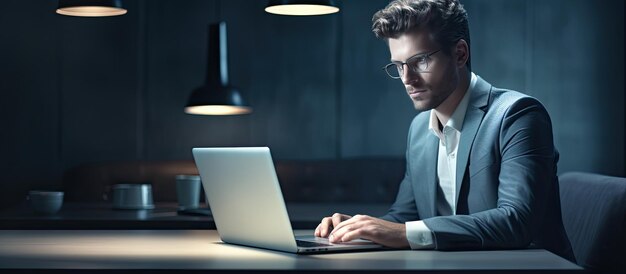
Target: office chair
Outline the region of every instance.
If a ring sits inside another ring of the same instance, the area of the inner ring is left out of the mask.
[[[625,273],[626,267],[626,178],[612,177],[598,174],[577,172],[568,172],[559,176],[559,181],[562,216],[565,229],[572,246],[574,254],[578,264],[588,270],[592,271]]]

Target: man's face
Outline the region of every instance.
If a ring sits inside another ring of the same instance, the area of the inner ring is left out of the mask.
[[[450,50],[441,48],[427,30],[417,30],[403,34],[396,38],[389,38],[388,43],[391,55],[391,62],[405,62],[410,58],[416,55],[430,53],[439,50],[441,50],[429,57],[427,72],[416,73],[412,71],[405,64],[401,79],[409,96],[413,103],[416,110],[423,111],[436,108],[449,97],[449,96],[456,88],[459,82],[459,75],[454,58],[454,53],[450,56],[443,52]]]

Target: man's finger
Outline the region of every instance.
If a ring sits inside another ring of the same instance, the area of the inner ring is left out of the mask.
[[[314,236],[319,237],[320,237],[320,230],[321,222],[316,228],[314,232]]]
[[[344,226],[358,221],[360,219],[355,217],[359,216],[361,215],[356,215],[352,217],[346,215],[346,217],[350,217],[349,218],[343,221],[338,224],[334,225],[334,226],[333,230],[328,234],[331,235],[333,234]]]
[[[325,217],[322,221],[320,225],[320,236],[318,237],[328,237],[329,233],[329,231],[332,227],[332,222],[331,218],[327,217]]]
[[[333,227],[337,226],[339,224],[343,221],[343,215],[338,213],[336,213],[332,215],[332,223]]]
[[[349,219],[344,221],[334,228],[330,233],[329,240],[331,236],[335,242],[338,242],[342,238],[344,234],[351,230],[357,229],[357,228],[362,226],[362,225],[357,218],[351,218]]]
[[[349,216],[337,213],[334,213],[331,217],[332,224],[329,229],[333,229],[331,231],[330,230],[326,236],[330,236],[336,229],[337,227],[341,225],[341,224],[344,220],[344,217],[349,217]]]
[[[363,234],[367,234],[366,233],[365,229],[361,228],[362,229],[356,229],[348,231],[342,235],[341,239],[339,240],[342,242],[346,242],[357,239],[362,238],[367,239],[366,235]]]
[[[351,219],[349,219],[345,221],[333,226],[333,229],[329,232],[329,236],[333,235],[334,234],[339,230],[346,225],[345,222],[347,222]]]
[[[353,239],[361,238],[363,233],[367,230],[366,223],[352,218],[352,219],[344,221],[343,226],[339,228],[333,233],[331,235],[334,241],[332,242],[345,242],[349,241]]]

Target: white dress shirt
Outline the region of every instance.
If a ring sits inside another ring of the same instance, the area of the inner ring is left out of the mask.
[[[456,174],[457,152],[464,119],[469,102],[470,94],[476,83],[477,77],[472,71],[470,83],[468,89],[445,126],[440,130],[440,122],[432,109],[430,113],[430,117],[429,130],[440,139],[439,145],[437,163],[437,175],[439,183],[437,205],[437,212],[441,215],[452,215],[456,214],[457,193],[456,192]],[[406,222],[406,236],[412,249],[427,249],[434,248],[433,234],[431,230],[421,221],[414,221]]]

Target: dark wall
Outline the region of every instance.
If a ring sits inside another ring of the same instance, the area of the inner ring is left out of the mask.
[[[387,1],[340,1],[343,9],[339,14],[310,17],[292,17],[271,15],[264,12],[265,0],[123,1],[130,12],[123,16],[107,18],[75,18],[55,14],[56,0],[3,0],[0,13],[0,207],[20,201],[30,188],[62,188],[60,181],[63,171],[83,163],[116,160],[157,160],[190,159],[192,146],[270,146],[276,159],[318,159],[380,156],[403,157],[408,126],[415,112],[400,83],[387,78],[379,68],[390,59],[386,45],[371,35],[370,22],[373,13],[386,5]],[[560,172],[578,170],[625,176],[623,10],[622,0],[501,1],[465,0],[464,4],[470,16],[473,70],[496,86],[515,89],[537,97],[545,104],[553,119],[555,142],[561,152]],[[254,113],[246,116],[220,117],[185,115],[182,110],[192,90],[203,84],[206,67],[207,25],[220,19],[228,23],[231,82],[240,88],[254,108]]]

